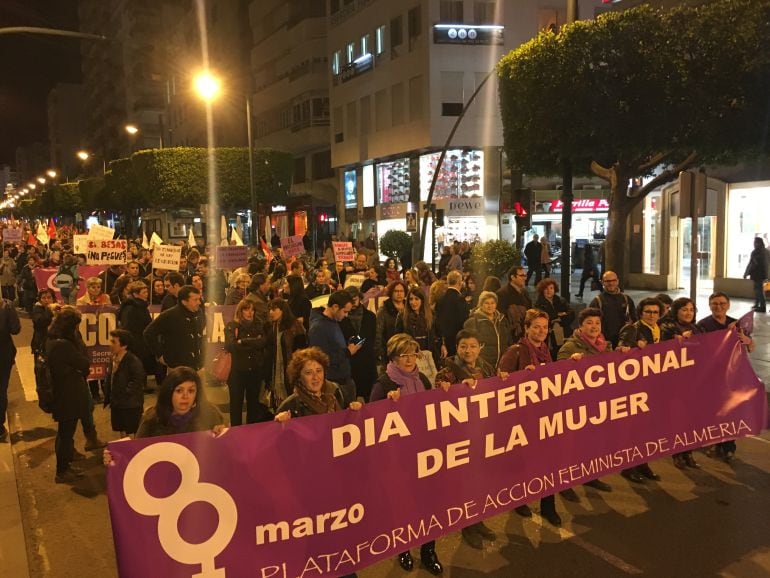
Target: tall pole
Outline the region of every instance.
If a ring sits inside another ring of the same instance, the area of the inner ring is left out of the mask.
[[[571,247],[572,203],[574,199],[573,190],[573,167],[570,160],[566,160],[562,167],[562,231],[561,254],[561,293],[563,298],[570,302],[571,268]],[[578,0],[567,0],[567,12],[566,25],[578,20]]]
[[[246,101],[246,110],[247,132],[248,145],[249,167],[249,175],[251,220],[250,242],[258,247],[257,243],[259,222],[254,176],[253,140],[252,139],[252,122],[250,100],[250,95],[247,94]]]

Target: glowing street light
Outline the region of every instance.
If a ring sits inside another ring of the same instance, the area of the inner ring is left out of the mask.
[[[83,161],[87,161],[90,157],[91,156],[87,151],[81,150],[76,153],[76,155],[79,159]]]
[[[136,125],[130,124],[124,126],[126,132],[131,135],[135,135],[139,132],[139,128]]]
[[[35,190],[36,189],[36,185],[34,183],[30,183],[26,186],[31,190]]]
[[[58,173],[54,170],[52,169],[48,169],[50,170],[46,171],[47,176],[51,178],[52,179],[57,177],[58,175]]]
[[[36,179],[38,183],[43,184],[45,184],[46,180],[44,177],[39,177]]]
[[[204,71],[194,77],[193,85],[196,93],[203,100],[208,103],[210,103],[217,99],[221,91],[221,84],[220,80],[209,72]]]

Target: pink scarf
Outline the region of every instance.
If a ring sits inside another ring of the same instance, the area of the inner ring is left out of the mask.
[[[606,351],[607,343],[604,337],[600,332],[599,336],[596,339],[595,343],[593,343],[587,339],[579,329],[574,332],[580,339],[592,349],[598,353],[602,353]]]
[[[545,363],[549,363],[553,361],[548,347],[544,341],[537,348],[526,336],[521,341],[527,347],[532,365],[540,365]]]
[[[391,380],[399,386],[402,394],[406,395],[424,391],[425,387],[420,378],[417,367],[413,372],[407,372],[400,368],[396,363],[391,361],[386,368],[386,373]]]

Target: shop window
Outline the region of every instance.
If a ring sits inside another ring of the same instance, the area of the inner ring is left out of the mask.
[[[770,246],[770,212],[762,209],[770,195],[770,186],[748,188],[738,188],[732,187],[729,193],[727,229],[728,244],[727,251],[727,277],[734,278],[742,278],[749,260],[755,237],[761,237],[766,247]]]
[[[409,79],[409,118],[410,122],[414,122],[423,119],[423,101],[422,76],[418,75]]]
[[[484,156],[482,150],[464,150],[456,149],[448,151],[441,166],[434,191],[434,199],[480,198],[484,196]],[[419,162],[420,182],[420,194],[421,200],[427,200],[429,189],[437,166],[440,152],[420,156]]]
[[[463,0],[440,0],[440,23],[459,24],[464,22],[463,15]]]
[[[354,42],[349,42],[346,47],[346,64],[350,64],[354,61],[356,57],[355,44]]]
[[[404,158],[391,162],[379,163],[376,170],[377,174],[377,185],[379,204],[399,203],[405,203],[409,201],[410,185],[410,166],[409,159]]]
[[[649,274],[661,274],[662,220],[662,194],[659,190],[649,194],[645,197],[643,219],[644,227],[643,248],[643,272]]]

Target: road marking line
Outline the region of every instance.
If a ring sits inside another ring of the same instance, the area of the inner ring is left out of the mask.
[[[767,440],[758,436],[747,436],[750,437],[752,439],[765,443],[770,444],[770,440]]]
[[[29,402],[34,401],[38,401],[38,396],[36,390],[36,384],[34,372],[34,358],[32,354],[30,346],[22,346],[17,348],[16,366],[24,392],[25,400]]]

